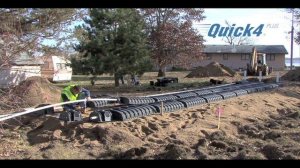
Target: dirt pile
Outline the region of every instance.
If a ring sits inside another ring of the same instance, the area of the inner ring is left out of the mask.
[[[26,123],[5,129],[0,135],[0,159],[150,159],[166,159],[170,160],[189,159],[216,159],[259,160],[263,159],[278,160],[300,159],[300,138],[299,134],[300,120],[300,88],[300,82],[296,85],[283,86],[267,92],[255,93],[225,100],[221,102],[201,105],[175,112],[147,116],[131,120],[102,123],[88,123],[88,115],[84,115],[84,122],[78,122],[64,123],[57,118],[48,116],[44,117],[33,118]],[[220,129],[218,129],[218,116],[214,113],[217,106],[223,107],[224,111],[220,119]]]
[[[24,103],[29,106],[35,106],[39,104],[48,103],[55,103],[59,102],[60,98],[60,94],[61,88],[57,87],[52,84],[46,79],[41,77],[35,76],[34,77],[30,77],[28,78],[13,89],[12,94],[16,96],[21,98]]]
[[[99,137],[99,141],[103,143],[105,145],[109,146],[124,145],[128,144],[133,146],[137,145],[137,146],[142,144],[143,143],[142,140],[137,137],[136,137],[129,132],[128,132],[124,130],[112,127],[104,127],[98,126],[94,128],[93,132],[96,133],[97,137]]]
[[[295,70],[292,70],[288,72],[284,75],[283,74],[282,79],[292,81],[300,81],[300,68],[296,68]]]
[[[224,76],[228,76],[232,77],[236,75],[236,72],[232,70],[224,65],[217,62],[213,62],[204,67],[199,66],[186,76],[186,77],[190,78],[197,77],[213,77]]]

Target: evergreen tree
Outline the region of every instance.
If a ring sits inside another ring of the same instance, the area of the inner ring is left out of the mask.
[[[142,18],[136,9],[123,9],[120,8],[116,9],[90,9],[90,18],[84,18],[86,24],[77,28],[77,30],[81,30],[84,34],[84,38],[79,39],[80,43],[74,49],[82,53],[82,57],[81,61],[83,60],[85,65],[93,69],[93,75],[108,73],[113,74],[115,79],[115,86],[119,86],[119,79],[126,74],[133,74],[142,73],[148,69],[149,61],[148,52],[146,44],[146,35],[144,29],[144,23]]]

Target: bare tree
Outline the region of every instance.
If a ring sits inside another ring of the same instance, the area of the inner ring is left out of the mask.
[[[33,55],[39,52],[43,52],[45,48],[45,44],[43,42],[46,40],[56,40],[57,42],[56,47],[58,47],[68,39],[71,38],[70,35],[72,31],[68,28],[72,23],[82,17],[82,9],[66,9],[28,8],[24,9],[20,8],[15,9],[13,8],[0,8],[0,68],[4,66],[8,66],[11,62],[23,52],[29,52],[30,55]]]
[[[298,24],[300,24],[300,8],[291,8],[284,10],[288,13],[293,13],[294,17],[293,18],[294,20],[293,21]],[[297,44],[300,44],[300,31],[297,31],[296,33],[296,37],[294,39]]]
[[[222,40],[227,43],[231,45],[247,45],[254,44],[254,40],[248,37],[238,36],[240,37],[237,37],[232,35],[230,36],[225,36]],[[226,19],[225,21],[226,25],[230,28],[229,29],[232,27],[232,23],[231,25]]]
[[[141,11],[146,22],[149,38],[149,44],[151,51],[151,56],[159,68],[158,76],[165,76],[165,67],[169,65],[178,65],[183,67],[187,67],[194,62],[201,59],[202,55],[203,43],[204,39],[196,30],[192,28],[192,21],[200,21],[205,18],[203,15],[204,9],[191,9],[169,8],[159,8],[153,9],[147,8],[149,9],[142,9]]]

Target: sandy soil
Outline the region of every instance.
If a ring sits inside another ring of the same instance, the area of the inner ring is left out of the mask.
[[[48,81],[47,79],[36,76],[35,76],[27,78],[25,81],[23,81],[18,85],[8,90],[2,91],[0,89],[0,114],[4,114],[9,113],[16,111],[24,111],[23,107],[24,108],[29,107],[33,107],[42,104],[51,104],[55,103],[60,102],[60,100],[61,88],[57,87]]]
[[[26,117],[2,126],[0,137],[0,159],[300,159],[300,135],[299,131],[300,99],[300,82],[292,82],[272,91],[250,94],[215,103],[207,104],[179,111],[140,118],[122,122],[90,123],[86,121],[82,123],[73,123],[66,125],[53,116],[31,117]],[[224,109],[221,118],[220,130],[217,129],[218,119],[214,110],[219,106]]]

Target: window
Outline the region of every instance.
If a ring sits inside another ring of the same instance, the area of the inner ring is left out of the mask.
[[[212,58],[212,56],[210,55],[205,55],[204,58],[206,60],[211,60]]]
[[[67,68],[65,63],[62,63],[61,65],[62,69],[67,69]]]
[[[58,63],[56,64],[57,66],[58,71],[60,69],[66,69],[66,64],[62,63]]]
[[[275,61],[275,54],[267,54],[266,56],[266,60],[269,61]]]
[[[228,54],[223,54],[223,60],[228,60],[229,56]]]
[[[249,60],[250,58],[250,54],[241,54],[241,60]]]
[[[57,63],[56,66],[58,70],[61,69],[60,63]]]

